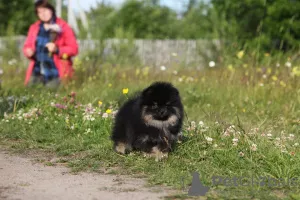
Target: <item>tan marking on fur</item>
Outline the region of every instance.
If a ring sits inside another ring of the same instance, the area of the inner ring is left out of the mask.
[[[169,126],[169,125],[173,126],[177,123],[178,119],[179,118],[175,115],[170,116],[167,120],[163,121],[158,120],[154,119],[153,119],[152,115],[147,114],[147,115],[143,116],[145,117],[143,118],[146,124],[146,125],[155,127],[160,129],[164,127],[165,126]]]
[[[154,157],[156,162],[161,161],[163,159],[168,158],[168,153],[164,153],[159,150],[158,147],[156,147],[156,146],[152,148],[152,152],[150,153],[144,153],[144,157],[149,157],[147,158]]]
[[[144,121],[147,123],[153,120],[153,119],[152,115],[148,115],[150,114],[144,116]]]
[[[169,147],[169,143],[167,138],[165,137],[163,137],[164,140]]]
[[[116,151],[122,154],[125,154],[126,148],[126,144],[122,143],[118,143],[115,149],[116,149]]]
[[[168,122],[165,124],[169,125],[172,125],[173,126],[177,123],[178,117],[175,115],[171,115],[173,116],[170,116],[166,122]]]
[[[147,106],[144,106],[142,110],[142,113],[143,119],[148,126],[153,126],[160,129],[164,127],[164,126],[168,126],[170,125],[172,126],[176,124],[180,115],[179,109],[175,107],[172,107],[175,109],[176,115],[174,115],[170,116],[167,120],[163,121],[158,120],[154,119],[153,120],[153,116],[149,114],[146,114],[146,112]]]

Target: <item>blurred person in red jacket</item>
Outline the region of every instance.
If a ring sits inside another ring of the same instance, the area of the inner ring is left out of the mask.
[[[38,20],[30,26],[23,48],[23,53],[30,61],[26,74],[25,84],[30,86],[38,84],[42,84],[51,88],[57,88],[63,80],[67,80],[73,76],[74,71],[72,65],[73,64],[71,58],[78,54],[78,46],[75,35],[71,27],[62,19],[56,16],[55,8],[46,0],[39,0],[35,2],[35,12],[38,18]]]

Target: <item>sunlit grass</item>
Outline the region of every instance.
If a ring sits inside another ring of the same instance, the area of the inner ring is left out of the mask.
[[[61,156],[82,155],[73,157],[68,161],[73,170],[98,170],[99,168],[117,166],[121,168],[120,172],[145,174],[153,184],[165,184],[180,188],[182,177],[186,178],[186,184],[190,183],[191,179],[190,172],[198,171],[204,184],[211,185],[211,176],[222,176],[226,177],[239,176],[251,177],[268,176],[275,178],[290,178],[299,176],[300,154],[299,139],[300,113],[299,64],[288,61],[260,66],[252,66],[243,60],[245,53],[237,52],[237,61],[221,66],[217,63],[212,67],[201,69],[183,68],[172,66],[154,68],[147,66],[114,66],[106,63],[96,69],[87,68],[90,64],[77,61],[75,65],[77,73],[75,79],[55,93],[38,88],[34,90],[23,88],[24,69],[15,67],[3,67],[1,107],[0,114],[6,113],[0,123],[0,139],[9,144],[17,140],[19,145],[14,144],[14,148],[42,148],[55,152]],[[142,156],[137,152],[126,156],[121,156],[114,153],[109,138],[114,115],[117,111],[119,106],[131,95],[158,80],[170,81],[179,89],[185,109],[186,115],[183,133],[188,139],[178,144],[175,150],[166,161],[159,163]],[[279,198],[276,192],[279,188],[285,198],[290,194],[299,192],[299,187],[271,188],[221,188],[212,189],[208,194],[211,198],[230,197],[242,198],[237,191],[243,191],[241,195],[246,199],[251,197],[270,198]]]

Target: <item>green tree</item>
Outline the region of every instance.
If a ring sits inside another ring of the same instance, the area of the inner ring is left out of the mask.
[[[112,22],[116,11],[115,8],[107,4],[103,1],[100,3],[98,3],[96,7],[91,9],[91,10],[88,14],[89,21],[90,25],[90,31],[92,35],[93,38],[98,38],[96,39],[103,38],[114,37],[114,31],[113,29],[114,25]]]
[[[158,1],[146,0],[147,1],[132,0],[127,0],[119,10],[115,10],[107,5],[101,4],[95,9],[90,13],[91,19],[98,29],[104,37],[114,37],[115,30],[121,27],[125,30],[130,30],[134,32],[134,38],[156,38],[160,39],[167,38],[174,38],[178,36],[178,21],[176,17],[176,12],[167,7],[158,5]]]
[[[237,0],[226,1],[220,0],[212,0],[212,4],[217,11],[224,14],[227,21],[236,23],[237,27],[236,26],[238,40],[243,43],[248,43],[252,41],[256,42],[259,41],[265,50],[270,50],[274,48],[285,50],[292,49],[299,46],[300,30],[300,1],[296,0],[247,0],[243,1]]]
[[[35,16],[33,2],[32,0],[12,0],[8,1],[0,1],[0,36],[3,36],[7,34],[7,29],[12,30],[16,34],[21,34],[25,35],[26,34],[31,23],[36,19]]]

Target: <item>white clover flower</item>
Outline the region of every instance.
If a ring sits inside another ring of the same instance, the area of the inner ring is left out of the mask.
[[[206,139],[208,143],[212,143],[213,139],[209,137],[205,137],[205,139]]]
[[[15,59],[11,59],[13,60],[9,60],[8,63],[9,65],[13,65],[17,63],[17,60]]]
[[[209,63],[209,67],[215,67],[215,65],[216,65],[214,61],[210,61]]]
[[[226,137],[230,136],[230,132],[227,130],[226,130],[223,135],[225,137]]]
[[[292,145],[296,147],[299,146],[299,143],[295,143],[296,144]]]
[[[282,153],[287,153],[288,152],[284,146],[283,146],[281,150]]]
[[[179,73],[175,70],[174,72],[173,70],[173,74],[176,75]]]
[[[204,122],[203,121],[199,121],[199,126],[203,127],[204,126]]]
[[[164,66],[162,66],[160,67],[161,71],[165,71],[166,69],[166,67]]]
[[[103,113],[102,118],[108,118],[108,113]]]
[[[267,75],[265,74],[262,76],[265,80],[267,77]]]
[[[219,146],[216,144],[214,144],[213,147],[216,148]]]
[[[172,56],[175,57],[178,55],[175,51],[173,54],[172,52]]]
[[[194,78],[193,77],[189,77],[185,80],[188,82],[193,82],[194,80]]]
[[[87,134],[91,132],[91,129],[89,127],[87,130],[86,128],[85,134]]]
[[[272,137],[272,135],[273,134],[269,133],[268,132],[267,137]]]
[[[238,142],[238,138],[233,138],[232,141],[234,142]]]
[[[191,122],[191,127],[194,128],[196,127],[196,122],[194,121]]]
[[[233,143],[233,146],[237,146],[238,144],[238,138],[234,138],[232,139]]]
[[[288,61],[288,62],[285,63],[285,66],[290,68],[292,65],[292,63]]]
[[[0,68],[0,75],[4,74],[3,73],[3,69]]]
[[[183,78],[179,78],[178,81],[181,82],[183,81]]]
[[[253,151],[257,151],[257,145],[256,144],[252,144],[251,147],[252,152]]]

